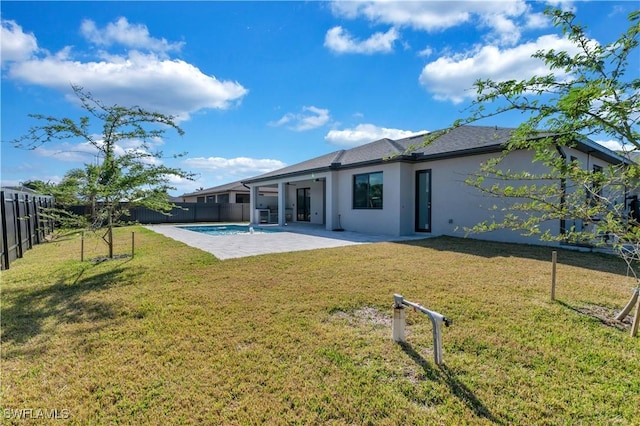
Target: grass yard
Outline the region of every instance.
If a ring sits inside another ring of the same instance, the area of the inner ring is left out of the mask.
[[[54,424],[227,424],[429,424],[640,424],[640,338],[630,338],[628,324],[603,322],[598,316],[612,317],[628,301],[634,282],[626,276],[625,265],[615,257],[559,250],[555,303],[550,301],[551,249],[445,238],[406,243],[383,243],[219,261],[212,256],[139,227],[117,229],[117,253],[130,254],[132,230],[136,240],[136,257],[102,262],[81,261],[79,236],[37,246],[2,272],[1,318],[2,336],[1,406],[4,424],[22,424],[58,417]],[[425,315],[407,312],[407,345],[398,345],[391,340],[391,317],[394,292],[454,319],[454,326],[443,329],[444,367],[433,363],[431,323]],[[87,238],[84,251],[87,259],[106,254],[106,247],[95,238]]]

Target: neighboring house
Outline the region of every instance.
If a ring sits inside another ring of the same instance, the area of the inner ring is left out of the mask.
[[[185,194],[178,197],[180,202],[209,203],[250,203],[249,188],[244,186],[240,181],[234,182]],[[259,191],[259,198],[272,197],[271,200],[275,200],[273,197],[277,195],[277,190],[273,188],[266,188],[263,190]],[[265,200],[263,204],[269,204]],[[275,204],[275,202],[270,204]]]
[[[462,126],[442,136],[428,146],[421,146],[424,135],[398,140],[383,139],[350,149],[337,151],[243,181],[250,188],[251,222],[255,224],[269,222],[277,223],[298,222],[322,225],[328,230],[343,230],[399,236],[419,234],[465,236],[464,229],[491,218],[490,208],[501,201],[493,197],[489,197],[464,182],[467,177],[479,169],[480,164],[501,153],[504,145],[514,129],[492,127]],[[627,161],[616,153],[587,139],[578,142],[575,148],[561,148],[568,159],[575,158],[588,170]],[[532,152],[517,151],[508,155],[504,163],[505,168],[540,173],[543,169],[539,163],[532,163]],[[503,230],[482,234],[481,238],[499,241],[520,242],[535,242],[533,237],[524,237],[513,231]],[[258,196],[266,188],[272,188],[277,194],[277,202],[265,206]],[[565,223],[548,223],[550,231],[557,235]],[[408,153],[408,148],[418,147]]]

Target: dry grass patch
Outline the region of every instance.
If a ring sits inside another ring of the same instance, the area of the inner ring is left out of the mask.
[[[624,325],[613,327],[579,311],[595,306],[619,310],[628,299],[633,283],[625,275],[624,264],[609,256],[559,251],[557,303],[550,302],[550,249],[443,238],[404,244],[384,243],[219,261],[210,255],[138,227],[119,229],[117,254],[130,252],[130,232],[136,231],[136,257],[97,263],[79,261],[79,239],[75,237],[36,247],[2,273],[2,402],[3,410],[40,409],[68,410],[70,424],[325,424],[605,424],[637,422],[640,414],[640,339],[631,339]],[[394,292],[453,318],[454,326],[444,329],[444,368],[433,365],[431,324],[425,315],[408,313],[408,345],[391,342],[390,318]],[[104,255],[105,247],[98,241],[86,244],[87,258]],[[15,419],[4,419],[6,424],[21,423]]]

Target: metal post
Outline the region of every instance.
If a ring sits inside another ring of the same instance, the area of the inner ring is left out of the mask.
[[[132,259],[134,257],[135,249],[135,232],[132,232],[131,237],[131,255]]]
[[[402,303],[402,296],[394,295],[395,301],[393,309],[392,337],[395,342],[399,342],[403,343],[406,342],[405,328],[406,322],[406,311]]]
[[[443,322],[447,327],[453,322],[437,312],[431,311],[425,308],[419,304],[407,301],[400,295],[394,293],[394,332],[393,330],[394,340],[399,341],[395,339],[396,333],[396,309],[400,306],[408,306],[427,315],[431,320],[433,332],[434,350],[434,360],[437,365],[441,365],[443,362],[442,335],[441,327]],[[404,338],[404,327],[402,327],[402,334]]]

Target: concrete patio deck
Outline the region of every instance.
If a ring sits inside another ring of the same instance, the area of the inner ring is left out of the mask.
[[[385,235],[367,234],[348,231],[329,231],[318,225],[298,225],[276,226],[270,225],[264,226],[280,232],[228,235],[209,235],[192,231],[182,228],[182,226],[191,226],[195,224],[177,224],[163,225],[147,225],[146,228],[188,245],[208,252],[221,260],[266,254],[318,249],[390,241],[404,241],[428,238],[428,235],[423,235],[396,237]],[[220,223],[206,225],[226,225]]]

